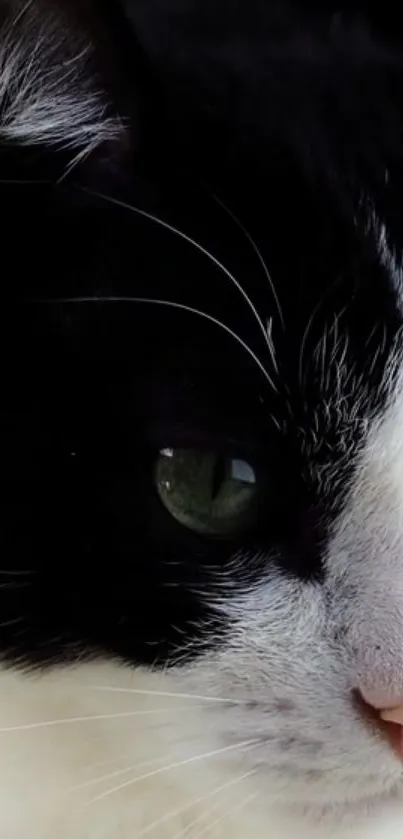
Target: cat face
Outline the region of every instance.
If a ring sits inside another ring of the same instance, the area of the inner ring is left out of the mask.
[[[0,640],[5,694],[19,671],[40,668],[44,703],[60,681],[64,691],[109,661],[109,690],[159,690],[191,704],[164,728],[174,762],[186,764],[202,744],[222,785],[247,776],[255,811],[268,818],[274,809],[351,818],[403,798],[402,767],[393,729],[381,730],[362,701],[378,709],[400,704],[403,697],[403,456],[402,271],[400,262],[401,72],[395,39],[351,14],[347,19],[257,3],[247,12],[228,2],[222,15],[208,4],[146,3],[113,10],[90,3],[86,12],[5,3],[2,45],[0,141],[4,219],[3,260],[11,267],[1,311],[2,409]],[[32,675],[19,676],[28,710]]]

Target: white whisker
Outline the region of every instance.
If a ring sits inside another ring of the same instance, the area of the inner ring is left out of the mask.
[[[203,760],[236,750],[240,750],[257,744],[259,741],[255,739],[253,740],[244,741],[204,753],[179,761],[174,762],[167,766],[159,768],[149,773],[144,774],[117,786],[91,799],[87,802],[86,806],[90,805],[122,790],[155,776],[186,765],[190,765]]]
[[[213,194],[214,199],[234,222],[242,232],[252,247],[262,267],[269,284],[272,295],[278,312],[281,325],[284,330],[285,327],[283,315],[278,296],[276,292],[272,278],[266,263],[259,248],[250,233],[240,220],[217,195]]]
[[[132,771],[140,769],[157,764],[166,759],[165,757],[156,758],[143,761],[136,764],[132,764],[121,769],[119,769],[86,781],[82,783],[75,785],[65,790],[66,794],[88,788],[113,778],[120,777]]]
[[[230,812],[226,812],[222,814],[217,818],[213,820],[210,824],[194,835],[193,839],[199,839],[207,833],[211,831],[211,829],[221,822],[226,818],[231,817],[236,813],[243,809],[253,800],[257,797],[257,793],[255,792],[250,794],[238,804],[232,808]]]
[[[183,699],[192,699],[200,701],[213,702],[219,703],[243,705],[244,701],[220,697],[216,697],[209,695],[190,694],[186,693],[162,691],[154,691],[142,689],[137,689],[117,687],[101,686],[96,685],[91,687],[91,689],[102,691],[148,696],[153,696]]]
[[[205,795],[193,800],[185,805],[165,813],[162,817],[149,824],[136,835],[136,839],[139,839],[161,825],[209,799],[241,782],[248,777],[256,773],[254,769],[220,785],[210,792]],[[198,821],[200,817],[185,828],[185,832]],[[184,830],[175,838],[177,839],[184,834]]]
[[[187,825],[183,828],[175,835],[175,839],[184,839],[184,837],[189,837],[194,828],[198,826],[201,822],[205,822],[206,818],[212,815],[219,810],[223,808],[223,802],[220,800],[210,807],[207,808],[194,819],[191,823]]]
[[[102,767],[109,766],[112,764],[122,763],[125,759],[128,760],[128,755],[124,755],[120,754],[119,757],[110,758],[106,760],[99,760],[93,763],[84,765],[81,769],[86,772],[98,769]],[[90,741],[92,742],[97,742],[98,738]],[[77,785],[78,786],[73,788],[79,788],[80,785]]]
[[[304,375],[303,371],[305,350],[308,336],[315,318],[324,300],[324,296],[322,296],[314,307],[309,318],[307,323],[302,337],[300,349],[299,364],[299,383],[301,387],[304,385]]]
[[[191,823],[187,825],[175,835],[175,839],[184,839],[184,837],[188,837],[195,827],[196,827],[202,822],[206,820],[206,817],[210,816],[218,810],[223,808],[223,802],[221,797],[215,804],[207,808],[194,819]],[[247,778],[255,775],[257,770],[252,770],[238,777],[216,789],[215,792],[219,791],[224,792],[232,788],[235,784],[240,783]],[[209,796],[205,796],[203,800],[213,797],[211,793]]]
[[[160,218],[142,209],[115,198],[99,192],[85,188],[82,188],[84,192],[89,193],[99,198],[143,217],[154,222],[170,232],[176,235],[184,241],[191,245],[210,260],[231,282],[237,289],[243,297],[250,309],[258,324],[264,338],[267,345],[267,337],[265,328],[262,320],[253,303],[239,282],[227,268],[211,253],[199,243],[181,230],[177,228]]]
[[[267,336],[267,342],[273,366],[278,376],[279,372],[275,353],[274,342],[272,336],[273,319],[270,317],[267,323],[267,328],[266,332]]]
[[[59,725],[64,725],[94,721],[139,717],[142,716],[152,716],[164,713],[169,713],[181,711],[190,710],[194,708],[203,707],[202,705],[187,705],[180,707],[173,706],[170,708],[146,709],[145,710],[93,715],[58,719],[5,727],[0,727],[0,733],[15,732],[19,731],[30,730],[53,727]]]
[[[5,621],[0,623],[0,628],[4,628],[20,624],[24,622],[23,616],[8,620]],[[0,588],[4,588],[4,586],[0,586]]]
[[[22,582],[10,579],[6,582],[0,583],[0,589],[13,590],[19,590],[29,588],[33,586],[31,581]]]
[[[51,182],[43,179],[20,179],[14,178],[10,179],[4,178],[6,179],[0,179],[0,184],[11,185],[40,185],[51,184]]]
[[[249,355],[254,361],[268,382],[271,388],[275,389],[274,383],[267,371],[258,357],[249,346],[244,342],[242,338],[238,335],[226,325],[214,317],[200,310],[186,305],[171,301],[159,299],[134,297],[96,296],[98,297],[50,298],[43,302],[50,304],[69,304],[112,303],[135,303],[166,306],[200,316],[219,327],[232,337]]]
[[[15,17],[12,21],[10,28],[11,30],[15,29],[20,21],[27,13],[33,4],[33,0],[27,0],[27,1],[18,12]]]

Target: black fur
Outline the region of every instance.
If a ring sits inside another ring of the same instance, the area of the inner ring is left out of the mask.
[[[401,249],[402,128],[402,58],[400,37],[394,17],[372,13],[367,4],[291,3],[257,0],[148,0],[91,4],[89,17],[95,33],[95,65],[123,125],[121,139],[103,146],[71,168],[74,150],[3,144],[0,150],[3,273],[0,342],[2,359],[0,429],[2,445],[0,554],[6,575],[0,587],[0,648],[7,659],[41,664],[103,651],[137,661],[166,663],[191,639],[190,654],[209,642],[215,625],[213,597],[224,574],[236,586],[253,582],[267,571],[267,552],[281,569],[304,580],[322,577],[323,546],[353,469],[366,419],[381,409],[386,398],[385,369],[396,347],[400,319],[396,297],[369,226],[373,204],[387,226],[391,248]],[[260,490],[259,512],[253,527],[232,540],[200,537],[176,523],[160,503],[153,482],[153,463],[161,446],[211,447],[242,456],[256,466]],[[181,230],[222,263],[239,281],[272,331],[277,370],[250,309],[225,272],[195,246],[131,207],[144,211]],[[246,342],[267,368],[273,387],[235,338],[199,315],[137,298],[169,301],[196,309],[222,321]],[[345,362],[357,385],[336,396],[334,374],[345,345]],[[314,354],[326,331],[334,338],[334,354],[325,358],[329,381]],[[255,250],[232,214],[238,218],[260,250],[278,296],[281,313]],[[233,563],[234,552],[258,557]]]

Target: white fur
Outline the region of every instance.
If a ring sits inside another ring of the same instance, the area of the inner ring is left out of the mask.
[[[403,388],[400,376],[383,417],[372,421],[342,513],[328,545],[325,583],[306,584],[268,567],[267,577],[241,592],[227,589],[215,608],[233,625],[225,644],[195,662],[161,673],[105,662],[58,668],[47,674],[25,674],[3,668],[0,672],[0,811],[5,839],[121,839],[198,837],[231,839],[401,839],[403,827],[403,766],[380,735],[370,728],[353,705],[351,691],[358,686],[391,702],[403,696]]]
[[[92,52],[90,44],[84,40],[73,37],[60,13],[54,14],[31,3],[10,3],[10,12],[0,33],[0,142],[17,143],[28,145],[51,145],[72,149],[85,155],[104,141],[117,139],[123,128],[118,119],[107,115],[107,100],[92,78],[88,67]]]
[[[214,839],[311,839],[331,836],[340,839],[401,839],[403,804],[379,802],[368,820],[360,818],[351,830],[346,823],[338,826],[339,817],[316,824],[298,814],[289,816],[274,802],[270,787],[252,778],[236,779],[247,770],[228,754],[201,757],[223,744],[214,725],[225,718],[226,710],[214,712],[212,726],[209,708],[216,704],[200,700],[147,695],[148,691],[176,691],[183,681],[181,677],[132,670],[111,663],[82,665],[47,675],[26,676],[3,670],[0,676],[0,797],[1,835],[7,839],[105,839],[136,839],[144,835],[154,839],[176,839],[180,836]],[[69,719],[74,721],[34,728],[37,723]],[[119,688],[129,692],[97,691],[97,685]],[[99,719],[84,721],[80,718],[93,715]],[[133,689],[145,691],[145,695],[129,693]],[[238,725],[246,715],[246,711],[238,714]],[[144,781],[134,780],[144,774]]]
[[[403,683],[401,597],[403,510],[403,451],[400,430],[403,426],[403,399],[400,384],[383,419],[374,423],[363,451],[347,505],[328,548],[328,572],[325,585],[304,584],[271,570],[264,581],[216,605],[234,624],[225,646],[192,664],[161,673],[126,667],[116,663],[81,663],[42,675],[24,674],[3,668],[0,674],[0,810],[6,839],[45,839],[56,836],[66,839],[136,839],[144,835],[161,839],[201,836],[240,839],[399,839],[403,828],[403,770],[387,744],[362,721],[351,701],[351,689],[359,683],[401,694]],[[343,626],[341,640],[335,632]]]
[[[400,306],[402,309],[403,286],[403,273],[401,259],[399,260],[395,251],[388,241],[388,237],[386,225],[379,220],[375,213],[373,221],[373,226],[377,240],[377,246],[382,264],[386,270],[392,286],[396,292]]]
[[[246,839],[400,839],[403,834],[403,764],[393,753],[388,743],[362,719],[351,698],[356,687],[387,704],[403,699],[403,365],[398,376],[387,375],[391,390],[389,402],[381,416],[362,417],[365,434],[350,487],[344,487],[344,505],[328,542],[324,583],[304,583],[280,572],[267,556],[267,576],[238,590],[223,576],[215,606],[229,630],[225,641],[195,661],[162,673],[106,662],[60,667],[41,675],[0,668],[0,836],[8,839],[140,839],[145,835],[153,839]],[[234,557],[244,566],[254,558]]]
[[[134,669],[112,662],[80,663],[41,674],[23,673],[3,666],[0,671],[0,839],[168,839],[254,839],[401,839],[403,832],[403,768],[386,743],[363,721],[352,703],[352,689],[359,687],[384,701],[403,700],[403,386],[400,378],[383,417],[353,417],[367,430],[354,479],[346,495],[345,507],[328,543],[324,584],[304,584],[273,569],[267,557],[267,577],[241,592],[227,589],[215,608],[232,627],[225,644],[193,663],[163,673]],[[60,55],[65,53],[63,26],[47,17],[43,26],[28,7],[8,23],[0,44],[0,140],[71,146],[84,152],[120,131],[117,122],[105,117],[105,101],[86,76],[84,45],[68,49],[61,73]],[[380,229],[379,253],[399,294],[402,278]],[[346,376],[343,349],[334,326],[330,344],[337,353],[338,376]],[[338,409],[343,415],[342,388],[337,387]],[[313,443],[321,442],[319,427]]]

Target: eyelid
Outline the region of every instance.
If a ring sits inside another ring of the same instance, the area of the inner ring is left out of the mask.
[[[209,451],[213,450],[220,455],[250,462],[252,466],[257,462],[267,458],[268,446],[268,440],[260,441],[252,431],[235,434],[230,434],[223,430],[203,430],[181,423],[162,424],[153,424],[148,427],[149,443],[159,452],[164,449],[195,449]]]

